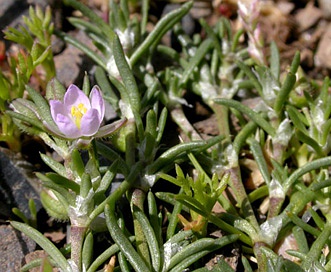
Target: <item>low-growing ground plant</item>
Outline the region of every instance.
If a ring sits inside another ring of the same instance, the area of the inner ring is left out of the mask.
[[[94,44],[97,52],[68,34],[53,27],[50,10],[31,9],[24,27],[5,30],[6,38],[23,46],[24,50],[16,58],[10,57],[11,75],[0,73],[1,141],[6,142],[9,148],[19,152],[19,133],[40,137],[59,158],[41,153],[41,158],[51,171],[35,173],[44,187],[39,198],[51,218],[68,222],[69,249],[58,248],[37,229],[35,224],[21,216],[24,222],[10,221],[12,226],[33,239],[48,255],[47,260],[38,259],[23,266],[22,272],[41,265],[43,271],[52,271],[52,266],[67,271],[214,271],[331,271],[331,256],[329,250],[331,230],[330,199],[331,96],[329,77],[321,84],[307,78],[300,66],[300,52],[296,53],[290,66],[282,72],[281,62],[276,44],[265,45],[260,31],[258,1],[246,4],[239,1],[238,15],[244,28],[234,31],[229,20],[221,18],[212,26],[202,19],[198,21],[203,31],[190,36],[182,29],[181,20],[195,4],[189,0],[163,17],[148,31],[149,0],[139,1],[140,16],[133,16],[130,5],[139,5],[125,0],[110,2],[109,20],[105,21],[85,5],[75,0],[63,0],[64,4],[80,12],[83,16],[68,18],[72,26],[85,32]],[[63,86],[57,79],[50,42],[53,34],[79,49],[95,63],[96,69],[91,77],[86,76],[80,85]],[[194,126],[194,116],[186,113],[192,108],[192,97],[207,109],[214,118],[217,135],[201,135]],[[96,236],[101,233],[109,235],[109,247],[97,256],[94,252],[99,245]],[[179,50],[163,44],[160,39],[170,31],[179,44]],[[45,77],[40,77],[40,91],[29,84],[36,69],[43,69]],[[229,248],[238,249],[237,266],[232,268],[227,261]],[[104,120],[106,108],[111,108],[116,114],[115,120]],[[279,249],[289,239],[293,242],[282,253]],[[168,136],[170,129],[173,135],[171,141]],[[206,265],[213,258],[213,265]]]

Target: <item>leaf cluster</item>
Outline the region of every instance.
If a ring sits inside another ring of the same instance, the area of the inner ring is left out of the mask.
[[[24,224],[12,222],[13,226],[35,239],[38,244],[48,252],[50,263],[66,271],[77,270],[96,271],[107,262],[108,270],[134,271],[181,271],[185,269],[205,271],[204,259],[218,253],[221,248],[229,244],[241,249],[241,264],[248,272],[257,267],[261,271],[329,271],[331,267],[331,253],[322,249],[330,247],[331,222],[330,213],[330,101],[330,82],[327,77],[322,84],[308,80],[300,67],[300,53],[296,53],[288,71],[281,71],[279,51],[273,42],[270,46],[270,55],[262,55],[268,63],[257,63],[240,41],[245,31],[233,32],[229,21],[221,18],[213,28],[200,19],[201,26],[206,34],[204,39],[200,33],[190,37],[183,30],[179,22],[189,11],[194,2],[188,2],[160,19],[151,32],[147,32],[149,1],[141,1],[141,19],[131,19],[130,8],[125,0],[110,3],[109,24],[104,21],[82,3],[74,0],[63,1],[83,14],[84,18],[71,18],[70,22],[87,33],[98,49],[97,53],[64,32],[54,31],[60,38],[80,49],[97,64],[95,79],[103,91],[105,99],[117,113],[119,119],[125,118],[127,122],[116,134],[102,141],[94,140],[87,147],[88,158],[84,161],[82,147],[43,131],[38,116],[43,115],[51,123],[51,117],[38,112],[50,97],[59,95],[53,90],[46,98],[27,87],[35,107],[28,101],[16,100],[16,107],[25,104],[26,116],[11,114],[29,133],[41,135],[46,143],[63,155],[64,162],[60,163],[43,154],[42,159],[55,172],[38,175],[46,189],[42,197],[45,206],[53,217],[70,220],[71,228],[83,227],[82,236],[71,240],[71,260],[69,261],[34,229]],[[189,95],[194,95],[216,118],[218,135],[205,140],[192,124],[195,120],[186,114]],[[108,231],[112,244],[99,256],[92,256],[97,231]],[[287,254],[297,258],[295,262],[279,257],[276,247],[291,234],[297,246],[287,250]],[[173,122],[181,132],[175,145],[164,141],[168,122]],[[178,51],[160,43],[161,39],[171,29],[181,46]],[[23,29],[16,39],[13,31],[12,38],[34,48]],[[221,271],[232,271],[221,259],[215,267]],[[154,191],[162,183],[177,188],[170,192],[166,190]],[[211,230],[216,228],[225,234],[220,238],[211,238]],[[155,57],[171,60],[160,67],[155,64]],[[113,184],[120,177],[124,178],[114,190]],[[130,208],[123,208],[123,198]],[[249,179],[253,180],[253,186],[247,186]],[[89,90],[86,80],[83,89]],[[248,103],[253,96],[255,103]],[[100,165],[104,158],[108,163]],[[167,208],[159,209],[159,203]],[[218,213],[215,207],[223,208]],[[36,263],[22,269],[28,269]]]

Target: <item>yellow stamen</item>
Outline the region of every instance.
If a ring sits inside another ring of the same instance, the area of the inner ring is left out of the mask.
[[[83,116],[87,111],[87,109],[83,103],[81,103],[76,106],[72,106],[71,109],[71,114],[74,119],[76,126],[80,129],[81,124],[81,120]]]

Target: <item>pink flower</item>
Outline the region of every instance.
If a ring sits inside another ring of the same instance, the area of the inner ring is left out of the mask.
[[[58,100],[49,100],[52,117],[59,130],[65,138],[72,139],[83,137],[90,137],[95,135],[98,131],[104,117],[105,109],[105,104],[100,90],[98,86],[94,86],[91,91],[89,97],[86,96],[84,92],[75,85],[71,84],[68,88],[64,96],[63,102]]]

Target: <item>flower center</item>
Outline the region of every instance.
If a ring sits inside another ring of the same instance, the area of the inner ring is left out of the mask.
[[[87,111],[87,109],[83,103],[80,103],[76,106],[72,106],[71,109],[71,114],[74,119],[74,121],[77,127],[80,129],[81,124],[81,120],[83,116]]]

